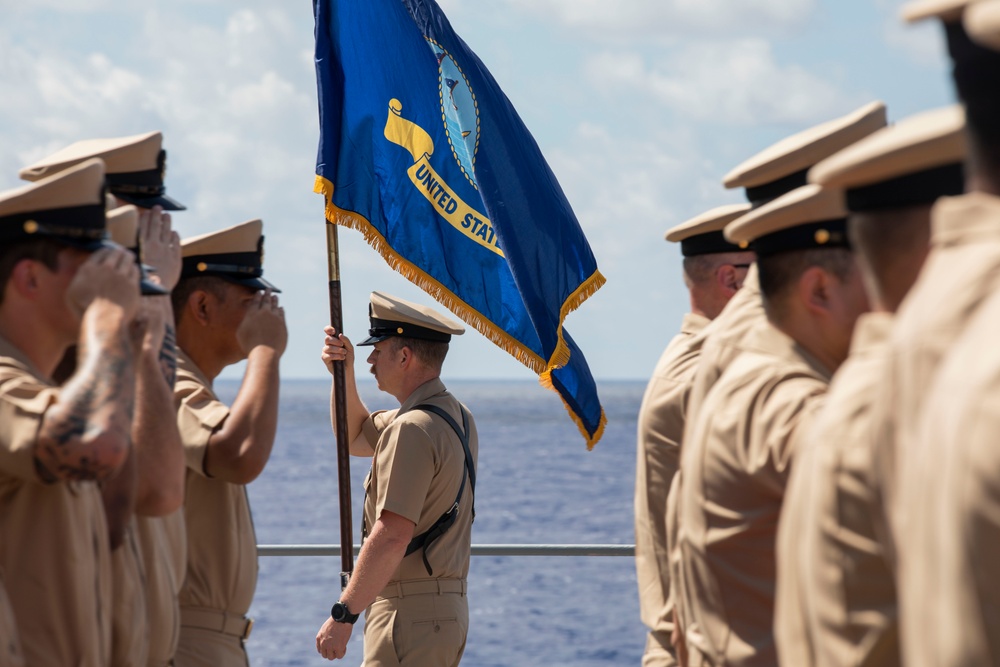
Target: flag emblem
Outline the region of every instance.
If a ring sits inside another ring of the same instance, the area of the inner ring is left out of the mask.
[[[439,89],[441,101],[442,116],[452,152],[470,183],[478,189],[474,173],[475,159],[479,138],[479,119],[477,102],[468,80],[456,60],[442,46],[429,39],[427,41],[435,55],[439,66]]]
[[[320,118],[320,143],[317,157],[315,190],[325,196],[327,221],[357,229],[392,266],[505,351],[538,374],[542,385],[557,391],[590,447],[601,437],[606,420],[585,356],[562,325],[566,317],[605,283],[576,216],[535,141],[486,67],[453,30],[434,0],[313,0],[316,23],[316,60]]]

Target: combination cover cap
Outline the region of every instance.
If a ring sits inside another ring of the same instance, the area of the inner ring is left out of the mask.
[[[740,251],[739,247],[727,241],[724,236],[723,231],[727,224],[750,211],[752,207],[748,204],[736,204],[717,207],[688,220],[668,230],[664,236],[667,241],[680,243],[683,256],[687,257],[707,254]]]
[[[182,240],[182,279],[200,276],[216,276],[258,290],[269,289],[277,294],[280,290],[263,278],[264,240],[261,220],[255,219],[225,229]]]
[[[23,180],[36,181],[64,170],[83,161],[96,157],[101,158],[105,163],[109,191],[118,198],[142,208],[151,208],[159,204],[164,210],[185,210],[184,206],[165,194],[166,151],[162,149],[162,132],[156,131],[143,134],[117,138],[93,139],[76,142],[37,162],[20,170],[19,175]]]
[[[427,307],[376,291],[371,293],[369,309],[370,325],[369,336],[358,345],[372,345],[392,337],[404,337],[446,343],[450,341],[452,335],[461,335],[466,330],[461,324]]]

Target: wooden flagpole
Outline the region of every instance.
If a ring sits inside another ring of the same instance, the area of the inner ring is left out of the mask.
[[[344,362],[334,362],[333,367],[335,406],[335,430],[337,446],[337,453],[342,571],[341,576],[341,590],[345,589],[353,571],[353,540],[351,495],[350,460],[347,421],[346,394],[346,383]],[[339,260],[339,247],[337,225],[327,222],[327,238],[331,324],[338,333],[343,333],[343,312]]]

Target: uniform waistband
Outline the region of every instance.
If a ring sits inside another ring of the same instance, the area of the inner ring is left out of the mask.
[[[391,583],[382,590],[378,597],[385,599],[401,598],[412,595],[429,594],[458,594],[463,596],[467,594],[467,581],[463,579],[453,579],[442,578],[435,579],[408,581],[402,581]]]
[[[184,626],[217,631],[232,636],[247,640],[251,633],[254,624],[253,619],[241,615],[214,609],[195,607],[181,607],[181,625]]]

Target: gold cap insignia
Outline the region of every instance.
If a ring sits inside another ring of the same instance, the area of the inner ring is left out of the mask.
[[[397,329],[397,333],[399,334],[403,334],[403,329],[402,327],[398,327]]]
[[[742,249],[746,249],[749,245],[750,244],[746,241],[744,240],[739,242],[738,246]]]
[[[196,267],[198,271],[202,272],[206,271],[208,267],[206,263],[204,262],[199,262]]]
[[[831,239],[831,235],[829,231],[825,229],[820,229],[815,232],[814,237],[816,243],[820,245],[824,245],[828,243]]]
[[[39,228],[39,224],[34,220],[28,220],[23,223],[23,229],[26,234],[35,234]]]

